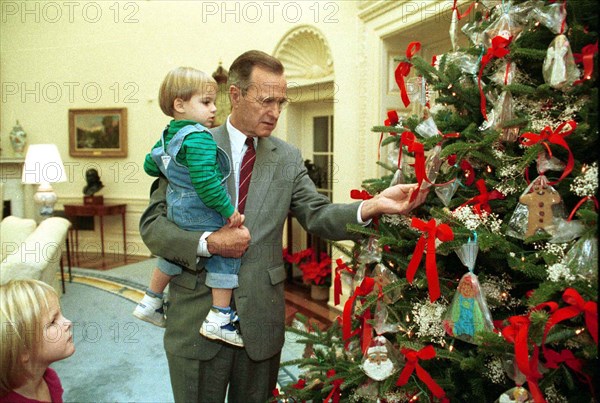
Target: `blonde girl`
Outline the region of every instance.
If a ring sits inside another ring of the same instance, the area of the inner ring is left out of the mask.
[[[63,389],[57,374],[49,365],[72,355],[75,350],[72,334],[72,323],[62,315],[57,294],[52,287],[38,280],[13,280],[0,287],[0,402],[62,402]]]

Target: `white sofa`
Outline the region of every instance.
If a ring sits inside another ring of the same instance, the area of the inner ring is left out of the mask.
[[[56,274],[60,272],[62,254],[65,248],[70,222],[64,218],[52,217],[43,220],[38,226],[34,220],[21,218],[13,216],[7,216],[0,223],[0,284],[3,284],[14,278],[31,278],[40,280],[53,286],[60,296],[62,292],[60,276]]]

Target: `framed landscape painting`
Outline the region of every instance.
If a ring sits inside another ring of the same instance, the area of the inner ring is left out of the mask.
[[[69,109],[69,155],[75,157],[127,157],[127,112],[126,108],[99,108],[97,109]]]

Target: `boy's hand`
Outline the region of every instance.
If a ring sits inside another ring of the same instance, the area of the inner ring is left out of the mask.
[[[239,213],[240,212],[236,209],[233,214],[229,217],[227,221],[230,228],[236,228],[241,226],[244,222],[245,216]]]

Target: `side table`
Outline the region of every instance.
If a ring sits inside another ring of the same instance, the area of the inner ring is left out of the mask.
[[[69,219],[80,217],[99,217],[100,225],[101,249],[102,257],[105,257],[104,238],[104,230],[103,217],[111,215],[121,215],[123,235],[123,242],[125,253],[126,253],[126,204],[96,204],[74,205],[65,204],[64,207],[65,216]],[[78,230],[75,226],[75,241],[72,246],[74,251],[78,251]]]

